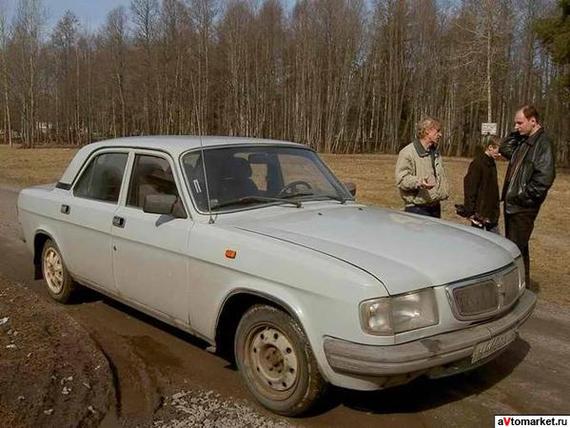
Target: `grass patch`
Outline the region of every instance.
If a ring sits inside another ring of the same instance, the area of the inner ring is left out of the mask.
[[[19,187],[24,187],[33,185],[50,183],[58,181],[66,167],[78,149],[72,148],[54,148],[28,149],[10,148],[0,144],[0,183],[10,186]]]

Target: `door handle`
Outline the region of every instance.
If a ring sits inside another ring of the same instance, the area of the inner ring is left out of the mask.
[[[70,206],[65,204],[62,204],[60,208],[60,212],[67,215],[70,214]]]
[[[125,224],[126,223],[125,218],[118,216],[114,216],[113,219],[113,226],[119,227],[120,228],[124,228]]]

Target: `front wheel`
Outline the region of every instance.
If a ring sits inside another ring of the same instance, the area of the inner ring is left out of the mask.
[[[75,290],[75,285],[73,280],[66,268],[60,251],[57,246],[52,240],[48,239],[45,243],[42,252],[42,270],[49,294],[55,300],[62,303],[66,303],[70,301]]]
[[[260,403],[272,411],[285,416],[295,416],[306,412],[320,397],[326,389],[326,383],[320,373],[308,340],[297,321],[279,309],[266,305],[255,305],[245,313],[238,326],[235,339],[235,354],[238,368],[247,387]]]

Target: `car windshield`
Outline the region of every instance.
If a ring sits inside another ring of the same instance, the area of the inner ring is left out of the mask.
[[[283,146],[259,146],[213,148],[189,152],[183,156],[182,161],[186,179],[198,210],[202,212],[208,212],[208,195],[211,210],[215,212],[255,207],[271,204],[292,204],[298,206],[304,201],[328,199],[344,202],[353,198],[314,152],[308,149]],[[204,165],[207,173],[209,187],[207,190],[204,178]],[[205,165],[201,161],[204,153]]]

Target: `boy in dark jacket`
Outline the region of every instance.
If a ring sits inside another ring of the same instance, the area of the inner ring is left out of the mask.
[[[475,227],[498,233],[498,222],[500,211],[499,191],[495,159],[500,158],[499,150],[500,140],[497,136],[485,139],[482,146],[469,166],[468,171],[464,179],[464,215],[470,219],[473,227]]]

